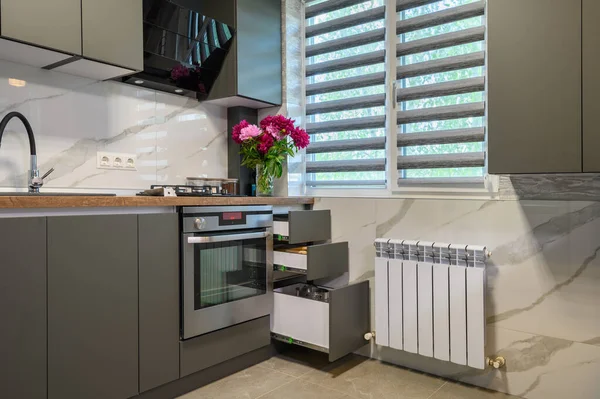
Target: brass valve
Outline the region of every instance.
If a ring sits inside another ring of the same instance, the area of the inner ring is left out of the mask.
[[[505,366],[506,364],[506,360],[505,358],[501,356],[496,356],[498,357],[489,357],[486,359],[488,365],[496,369],[498,369]]]

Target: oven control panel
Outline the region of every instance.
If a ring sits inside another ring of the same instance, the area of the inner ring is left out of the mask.
[[[239,229],[266,228],[273,226],[273,221],[272,206],[267,206],[225,207],[185,207],[181,208],[183,233],[202,231],[213,231]]]

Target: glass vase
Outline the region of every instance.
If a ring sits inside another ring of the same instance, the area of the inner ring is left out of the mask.
[[[256,170],[256,196],[273,196],[274,176],[270,175],[266,169],[263,165],[257,165]]]

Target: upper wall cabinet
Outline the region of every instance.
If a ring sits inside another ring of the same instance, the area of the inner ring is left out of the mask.
[[[598,155],[598,148],[600,148],[600,77],[598,73],[600,70],[600,46],[598,41],[600,37],[600,24],[597,23],[600,18],[600,2],[597,0],[583,0],[583,87],[583,172],[600,172],[600,158]]]
[[[571,0],[488,0],[488,126],[488,171],[493,174],[516,173],[545,173],[582,172],[582,81],[582,53],[582,16],[581,1]],[[586,70],[592,75],[600,64],[599,51],[595,42],[600,31],[596,24],[597,17],[589,17],[589,32],[592,42],[587,43]],[[583,0],[587,7],[597,11],[600,7],[595,0]],[[600,118],[597,100],[594,128],[598,129]],[[600,143],[600,137],[595,135],[596,142]],[[596,75],[597,88],[600,83]],[[592,113],[592,103],[588,109]]]
[[[142,0],[101,0],[82,0],[83,57],[111,64],[137,70],[143,70],[143,21]]]
[[[1,20],[2,36],[25,42],[34,44],[72,54],[81,54],[81,0],[1,0]]]
[[[113,0],[0,0],[0,34],[0,59],[26,64],[99,80],[107,79],[132,73],[143,69],[143,53],[142,0],[129,0],[125,1]]]
[[[281,0],[225,0],[217,2],[204,2],[199,6],[205,14],[214,18],[219,17],[224,22],[229,24],[233,23],[236,33],[232,46],[226,58],[220,74],[215,83],[208,99],[218,104],[230,107],[235,106],[245,106],[259,108],[282,104],[282,67]],[[224,15],[228,9],[230,14],[233,10],[233,15]],[[180,2],[186,0],[176,0]]]
[[[10,40],[0,39],[0,55],[2,59],[34,66],[41,67],[67,59],[73,55],[81,55],[82,46],[81,37],[81,0],[0,0],[0,32],[2,37]],[[33,44],[32,46],[23,43]]]

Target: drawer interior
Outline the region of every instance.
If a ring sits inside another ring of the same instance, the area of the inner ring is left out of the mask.
[[[321,350],[327,350],[329,347],[329,303],[296,296],[297,289],[304,284],[296,284],[275,290],[274,295],[274,306],[273,315],[271,319],[271,332],[286,337],[290,337],[294,339],[317,347]]]
[[[294,284],[274,290],[274,310],[271,320],[271,336],[275,339],[329,353],[329,361],[334,361],[354,351],[367,344],[363,337],[366,332],[370,331],[369,300],[369,282],[365,281],[335,289],[323,289],[326,295],[319,292],[303,297],[303,292],[297,292],[305,284]]]
[[[275,270],[288,271],[299,273],[306,274],[307,280],[315,280],[325,278],[332,278],[340,276],[348,271],[349,261],[348,242],[342,242],[340,243],[329,243],[316,245],[302,246],[293,246],[278,243],[274,245],[274,260]]]

